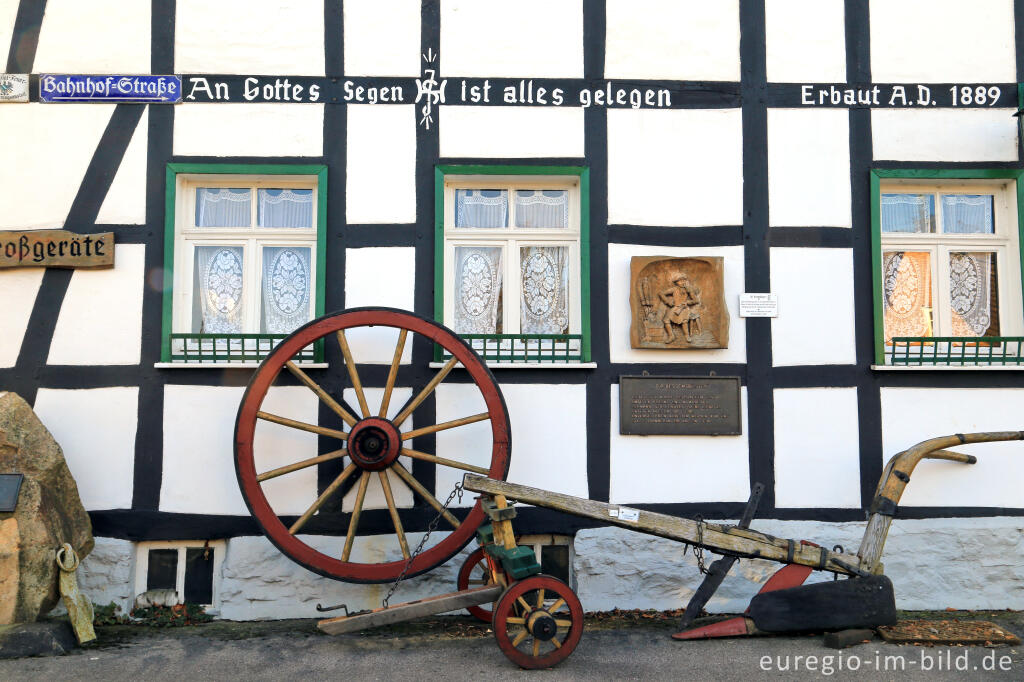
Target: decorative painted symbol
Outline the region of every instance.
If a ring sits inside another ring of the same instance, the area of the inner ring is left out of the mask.
[[[437,80],[437,69],[423,68],[423,77],[416,80],[417,94],[414,104],[423,101],[420,111],[422,115],[419,123],[429,130],[430,126],[434,121],[432,111],[434,106],[445,102],[445,94],[447,79]],[[427,53],[421,55],[426,63],[431,64],[437,60],[438,54],[433,52],[432,48],[428,48]]]
[[[433,63],[437,58],[437,54],[432,52],[432,48],[428,47],[427,53],[422,55],[423,59],[428,63]]]
[[[6,82],[0,82],[0,94],[5,95],[10,95],[13,91],[13,87],[10,83]]]

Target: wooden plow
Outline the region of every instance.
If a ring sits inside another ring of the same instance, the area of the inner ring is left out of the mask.
[[[352,632],[464,608],[492,625],[498,646],[509,659],[525,669],[551,667],[571,655],[583,633],[583,607],[570,585],[542,573],[532,548],[516,544],[514,500],[685,543],[719,553],[687,607],[678,639],[878,626],[896,621],[893,588],[880,563],[885,540],[902,494],[917,464],[926,457],[975,464],[976,457],[947,449],[962,444],[1024,439],[1024,431],[960,434],[924,441],[893,457],[883,471],[858,553],[829,550],[812,542],[778,538],[750,529],[763,488],[757,484],[737,525],[716,524],[575,497],[506,482],[511,438],[507,409],[494,377],[473,350],[452,331],[410,312],[384,308],[362,308],[315,319],[282,341],[255,372],[240,406],[235,431],[235,465],[243,497],[262,532],[288,557],[320,575],[351,582],[392,583],[388,598],[403,578],[421,574],[446,562],[475,538],[481,544],[460,569],[457,592],[404,603],[367,611],[321,621],[317,627],[329,634]],[[761,558],[785,564],[763,586],[745,615],[697,629],[688,629],[738,558]],[[434,391],[455,366],[462,365],[483,412],[425,425],[408,419],[424,404],[432,404]],[[446,459],[408,446],[411,439],[479,423],[474,438],[489,439],[490,461]],[[407,348],[431,351],[436,346],[445,364],[431,380],[414,390],[401,408],[392,403]],[[379,345],[383,329],[395,344],[392,362],[378,380],[385,386],[372,409],[352,348]],[[311,505],[298,513],[282,507],[272,487],[280,478],[315,467],[327,483]],[[322,405],[316,425],[280,414],[267,398],[273,386],[285,384],[306,386]],[[297,462],[278,450],[280,441],[266,436],[270,424],[337,440],[337,448]],[[324,354],[346,364],[348,386],[330,375],[314,378],[291,360],[300,350],[319,343]],[[398,503],[397,483],[437,513],[413,550],[404,528],[417,519]],[[415,474],[417,462],[429,463],[437,477],[461,474],[462,482],[442,504]],[[383,556],[360,543],[360,531],[378,537],[384,529],[394,530],[396,556]],[[344,529],[344,543],[336,556],[312,540],[317,535],[338,535]],[[802,585],[814,569],[848,577],[844,580]],[[480,495],[470,508],[453,508],[450,504],[462,488]],[[449,533],[431,535],[443,520]],[[347,387],[359,408],[343,399]],[[377,335],[368,346],[366,334],[372,327]],[[377,509],[367,502],[376,494]]]

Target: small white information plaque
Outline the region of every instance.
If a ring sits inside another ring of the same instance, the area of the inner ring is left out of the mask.
[[[29,102],[29,78],[28,74],[14,74],[0,73],[0,102]]]
[[[739,315],[741,318],[750,317],[778,317],[778,298],[777,294],[765,293],[743,293],[739,295]]]

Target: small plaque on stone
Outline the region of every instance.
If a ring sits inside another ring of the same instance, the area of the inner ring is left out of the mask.
[[[22,474],[0,474],[0,513],[9,513],[14,511],[17,505],[18,497],[24,475]]]
[[[620,376],[620,433],[624,435],[738,435],[742,433],[739,377],[633,376]]]

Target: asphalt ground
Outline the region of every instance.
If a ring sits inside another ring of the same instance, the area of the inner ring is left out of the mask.
[[[655,613],[628,612],[588,616],[582,640],[572,655],[551,670],[523,671],[503,656],[488,628],[467,617],[436,617],[361,633],[331,637],[318,632],[312,620],[234,623],[223,621],[188,627],[165,628],[131,625],[97,627],[98,641],[64,656],[0,660],[0,680],[302,680],[409,680],[439,682],[446,680],[755,680],[759,679],[940,680],[991,679],[1024,680],[1024,646],[933,647],[889,644],[878,639],[841,650],[826,649],[821,635],[755,637],[679,642],[668,637],[676,629],[674,616]],[[1020,636],[1024,634],[1024,612],[1002,612],[914,614],[910,617],[989,619]]]

